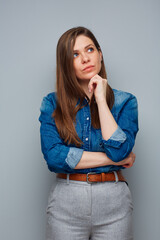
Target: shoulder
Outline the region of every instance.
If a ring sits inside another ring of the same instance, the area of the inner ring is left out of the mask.
[[[117,109],[118,108],[120,110],[125,106],[127,105],[128,106],[137,107],[137,100],[136,96],[129,92],[121,91],[123,90],[112,89],[114,93],[114,97],[115,103],[114,101],[113,109]]]
[[[56,108],[57,102],[57,96],[56,92],[53,92],[49,93],[45,96],[43,97],[40,109],[42,111],[46,110],[50,111],[48,110],[52,111]]]
[[[120,104],[124,102],[124,103],[130,100],[133,100],[131,99],[137,100],[136,97],[136,96],[129,92],[121,91],[123,90],[112,89],[114,93],[115,101],[116,104]]]

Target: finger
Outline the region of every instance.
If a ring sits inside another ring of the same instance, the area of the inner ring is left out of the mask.
[[[98,79],[94,78],[95,79],[91,79],[88,85],[88,88],[89,92],[93,92],[92,91],[94,88],[94,84],[96,86],[98,82]]]
[[[131,151],[130,156],[133,157],[134,155],[133,151],[132,153]]]
[[[135,153],[133,153],[132,151],[132,155],[135,159],[136,157]]]
[[[100,75],[96,74],[91,78],[91,80],[94,79],[102,79],[102,77]]]
[[[122,165],[123,167],[128,168],[132,167],[132,164],[126,164]]]
[[[99,82],[103,80],[102,77],[101,77],[97,74],[91,78],[89,83],[95,82]]]

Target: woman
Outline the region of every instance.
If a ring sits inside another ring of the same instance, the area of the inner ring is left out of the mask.
[[[89,239],[96,240],[128,240],[133,238],[131,223],[132,213],[133,207],[131,193],[122,174],[121,169],[128,168],[132,166],[135,160],[135,155],[132,151],[138,129],[138,121],[137,102],[136,97],[129,93],[114,89],[109,86],[108,82],[101,48],[91,31],[83,27],[77,27],[69,30],[62,35],[59,40],[57,46],[57,92],[51,93],[44,97],[41,106],[41,114],[39,119],[41,123],[41,141],[42,151],[50,171],[57,173],[56,184],[51,190],[48,202],[47,213],[47,240],[60,240],[64,239],[69,240],[85,240]]]

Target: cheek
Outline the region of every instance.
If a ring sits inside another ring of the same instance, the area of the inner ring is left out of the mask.
[[[98,64],[97,68],[98,66],[98,71],[100,71],[102,66],[101,61],[100,59]]]
[[[95,58],[96,63],[97,61],[97,67],[99,71],[101,68],[101,57],[98,53],[96,57]]]
[[[78,72],[78,63],[76,62],[75,61],[73,65],[75,73]]]

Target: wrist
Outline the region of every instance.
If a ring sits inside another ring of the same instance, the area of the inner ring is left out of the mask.
[[[107,103],[106,100],[106,98],[102,97],[100,98],[96,98],[97,105],[103,105]]]

